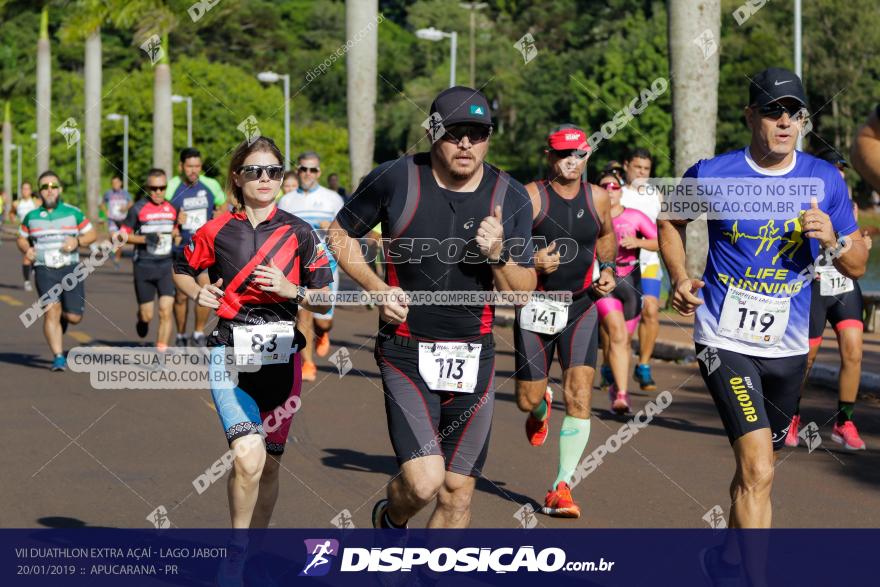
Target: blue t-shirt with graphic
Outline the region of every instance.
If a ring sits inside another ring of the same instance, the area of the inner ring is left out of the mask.
[[[699,343],[748,355],[767,357],[795,356],[808,353],[808,332],[811,295],[810,279],[801,277],[809,271],[819,251],[818,241],[802,235],[799,213],[788,219],[729,219],[708,221],[708,256],[700,296],[705,303],[699,306],[696,313],[694,340]],[[845,182],[834,165],[802,152],[795,152],[792,163],[784,170],[766,170],[754,162],[746,148],[697,162],[684,175],[691,178],[767,179],[791,181],[822,179],[825,197],[819,198],[819,208],[830,216],[834,230],[844,237],[858,230]],[[799,207],[805,211],[811,206],[808,201]],[[767,194],[753,198],[774,198]]]

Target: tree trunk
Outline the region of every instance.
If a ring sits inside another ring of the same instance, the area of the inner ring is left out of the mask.
[[[360,182],[361,178],[371,170],[373,163],[374,147],[378,33],[379,22],[377,0],[346,0],[346,37],[355,43],[346,54],[347,82],[347,107],[351,178],[351,192]]]
[[[4,110],[4,117],[2,125],[2,156],[3,176],[4,180],[3,185],[3,189],[5,193],[5,198],[3,210],[5,214],[11,209],[12,197],[12,173],[11,156],[12,132],[10,110],[10,104],[7,100]],[[16,190],[20,189],[19,185]]]
[[[153,166],[164,170],[169,177],[175,172],[172,168],[173,156],[173,125],[171,97],[172,93],[171,76],[166,36],[163,44],[165,48],[164,55],[159,63],[154,66],[153,156]]]
[[[720,0],[670,0],[668,4],[669,16],[668,32],[672,89],[675,172],[679,177],[697,160],[714,156],[717,109],[717,91],[719,80]],[[705,269],[708,242],[706,222],[704,218],[689,223],[687,230],[687,270],[690,277],[700,277]]]
[[[37,64],[36,69],[37,77],[36,92],[37,144],[37,174],[41,173],[50,168],[51,116],[51,58],[50,43],[48,35],[48,7],[44,7],[41,18],[40,35],[37,47]]]
[[[85,48],[85,123],[84,146],[86,197],[88,216],[97,219],[100,200],[101,176],[101,132],[102,110],[102,49],[100,27],[86,39]]]

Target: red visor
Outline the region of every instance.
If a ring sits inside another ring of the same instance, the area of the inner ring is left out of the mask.
[[[584,131],[576,128],[569,128],[560,130],[553,133],[548,137],[548,144],[551,149],[560,151],[565,150],[574,150],[589,151],[591,150]]]

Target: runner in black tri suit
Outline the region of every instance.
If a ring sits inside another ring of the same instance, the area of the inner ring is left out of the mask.
[[[830,323],[836,334],[840,359],[838,394],[839,398],[831,438],[848,450],[866,450],[866,445],[859,435],[853,417],[860,381],[863,350],[863,296],[858,281],[841,275],[822,251],[815,261],[817,271],[812,284],[809,326],[809,351],[807,359],[807,367],[800,390],[801,398],[809,374],[822,342],[826,322]],[[786,446],[795,447],[799,445],[800,396],[785,441]],[[845,159],[833,149],[829,149],[819,154],[819,157],[835,165],[845,181],[844,169],[849,166]],[[870,251],[872,240],[864,230],[863,240]],[[858,221],[858,207],[853,203],[853,211]]]
[[[300,407],[301,365],[298,350],[305,341],[294,325],[299,304],[321,313],[328,306],[315,306],[305,301],[314,289],[327,293],[331,275],[325,247],[308,223],[275,207],[274,201],[283,173],[281,153],[272,140],[262,136],[250,144],[244,142],[232,153],[227,190],[237,210],[214,217],[196,231],[181,257],[175,259],[175,286],[203,307],[214,309],[220,321],[206,342],[211,348],[212,395],[229,445],[235,452],[228,493],[233,528],[267,528],[278,493],[279,460],[284,450],[294,411]],[[236,365],[257,365],[259,370],[239,372],[237,386],[216,375],[226,369],[227,348],[233,349]],[[199,286],[197,276],[207,269],[210,285]]]
[[[572,304],[537,299],[518,309],[514,330],[516,353],[516,393],[518,408],[527,413],[526,436],[533,446],[544,444],[549,431],[552,391],[547,384],[554,353],[558,353],[558,359],[563,371],[563,390],[566,412],[560,428],[559,463],[556,477],[546,497],[542,511],[547,515],[578,518],[581,510],[571,497],[570,482],[589,440],[591,393],[598,342],[597,315],[593,293],[606,294],[614,288],[614,263],[616,242],[610,219],[607,195],[603,189],[580,180],[590,154],[584,130],[565,124],[549,133],[547,155],[549,178],[528,184],[526,188],[532,202],[532,232],[536,245],[535,264],[538,275],[538,291],[572,293]],[[606,262],[598,282],[593,283],[593,264]]]
[[[425,306],[391,301],[380,307],[380,329],[376,346],[376,358],[382,375],[389,432],[402,473],[389,484],[388,498],[376,503],[373,520],[376,527],[400,527],[436,497],[438,503],[428,524],[432,527],[465,527],[469,524],[471,496],[486,457],[494,400],[494,346],[492,332],[494,313],[493,305],[465,305],[453,292],[487,293],[494,289],[532,292],[537,282],[532,264],[530,203],[523,187],[503,171],[484,163],[492,128],[488,103],[480,91],[458,86],[440,93],[431,107],[431,151],[381,164],[362,181],[331,227],[330,242],[341,267],[365,289],[438,294]],[[363,261],[357,240],[380,222],[386,246],[387,285]]]

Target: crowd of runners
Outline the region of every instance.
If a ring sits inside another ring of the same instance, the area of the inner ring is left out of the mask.
[[[789,71],[772,67],[751,78],[744,115],[752,140],[743,148],[694,163],[683,176],[697,181],[821,180],[822,192],[786,218],[709,217],[706,268],[699,278],[686,270],[686,220],[664,217],[660,192],[650,182],[654,160],[649,150],[634,147],[625,159],[592,171],[595,183],[586,180],[591,151],[586,129],[566,123],[547,131],[543,177],[524,185],[487,161],[495,125],[483,93],[460,85],[441,92],[431,106],[430,150],[383,163],[362,179],[349,197],[336,180],[324,188],[319,153],[304,151],[289,171],[275,142],[264,136],[235,148],[223,186],[203,173],[201,152],[184,148],[176,172],[150,168],[133,198],[116,176],[102,202],[109,232],[132,249],[135,300],[134,333],[145,339],[157,314],[155,347],[203,346],[220,357],[230,349],[260,369],[239,375],[237,385],[211,389],[223,432],[236,457],[229,479],[229,505],[233,528],[267,527],[277,498],[279,461],[284,451],[293,415],[278,419],[276,410],[299,396],[303,382],[316,380],[316,360],[330,353],[333,306],[328,295],[338,291],[341,271],[365,291],[386,293],[379,304],[375,356],[381,375],[389,438],[400,469],[373,510],[374,527],[400,529],[423,508],[433,506],[429,527],[467,527],[475,484],[487,459],[495,393],[494,292],[529,292],[529,298],[515,308],[516,402],[524,417],[525,439],[509,440],[540,447],[552,432],[559,438],[555,473],[548,465],[544,514],[577,519],[582,512],[571,492],[572,479],[589,443],[592,410],[601,405],[624,417],[633,409],[628,387],[658,391],[650,364],[658,332],[665,266],[671,309],[695,317],[693,338],[703,380],[718,410],[737,464],[731,486],[731,527],[769,527],[776,450],[799,444],[799,398],[828,321],[837,333],[841,360],[839,402],[831,438],[851,451],[866,448],[853,419],[860,374],[863,322],[859,279],[865,271],[871,240],[860,228],[842,170],[849,165],[833,148],[817,156],[795,149],[810,113],[800,78]],[[43,331],[53,357],[52,370],[66,369],[62,333],[83,319],[86,292],[83,281],[65,281],[79,261],[80,248],[96,245],[96,227],[79,209],[64,202],[61,177],[44,169],[35,186],[25,183],[8,217],[18,223],[24,288],[43,300]],[[880,188],[880,106],[856,136],[852,163],[865,180]],[[412,303],[412,292],[486,293],[486,303]],[[561,399],[549,383],[554,356],[562,370]],[[721,568],[734,558],[729,549],[718,549],[712,562]],[[379,269],[366,250],[381,238]],[[608,392],[608,400],[593,398],[595,387]]]

